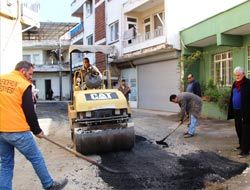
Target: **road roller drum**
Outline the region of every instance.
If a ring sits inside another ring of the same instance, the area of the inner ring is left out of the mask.
[[[135,140],[135,136],[134,127],[128,127],[124,128],[107,129],[103,130],[96,130],[86,131],[81,129],[83,128],[76,128],[75,131],[75,136],[74,138],[76,151],[81,153],[85,155],[92,154],[97,154],[107,152],[112,152],[124,150],[129,150],[133,148]]]

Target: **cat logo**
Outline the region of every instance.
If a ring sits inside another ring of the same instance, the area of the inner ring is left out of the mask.
[[[86,101],[87,100],[105,100],[118,99],[118,97],[116,93],[112,92],[107,92],[103,93],[97,93],[85,94]]]

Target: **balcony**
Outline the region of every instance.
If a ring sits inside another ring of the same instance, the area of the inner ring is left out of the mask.
[[[21,6],[21,21],[24,25],[33,26],[39,27],[40,23],[39,25],[39,4],[35,4],[23,3]]]
[[[158,27],[158,28],[151,32],[141,33],[136,34],[134,33],[133,32],[134,36],[131,36],[132,32],[130,31],[134,29],[132,29],[125,31],[124,35],[124,39],[125,39],[123,43],[124,50],[124,54],[128,53],[142,49],[159,45],[160,44],[165,43],[165,36],[163,27]]]
[[[71,4],[71,15],[75,17],[83,17],[83,6],[86,0],[74,0]]]
[[[124,14],[130,13],[131,12],[135,12],[140,13],[145,11],[153,7],[156,7],[162,4],[164,4],[164,0],[128,0],[128,1],[124,6]]]
[[[84,26],[82,21],[81,23],[80,23],[70,31],[70,33],[71,39],[75,37],[84,31]]]

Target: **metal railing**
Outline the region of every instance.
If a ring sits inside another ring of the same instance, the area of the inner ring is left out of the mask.
[[[22,7],[24,7],[37,13],[40,11],[40,3],[32,3],[23,1],[22,3]]]
[[[135,34],[132,39],[124,40],[124,47],[127,47],[141,43],[145,41],[153,39],[164,35],[163,28],[164,27],[158,27],[158,28],[151,32],[141,33]]]
[[[84,26],[82,21],[81,23],[80,23],[74,28],[73,28],[70,32],[71,39],[78,35],[79,34],[84,31]]]

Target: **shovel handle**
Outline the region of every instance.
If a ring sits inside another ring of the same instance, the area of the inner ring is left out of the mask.
[[[187,117],[182,121],[180,121],[175,129],[171,131],[168,135],[158,142],[163,142],[164,141],[178,129],[183,123],[183,122],[187,120],[188,118]]]
[[[92,164],[95,165],[100,168],[108,172],[113,173],[117,173],[115,174],[122,173],[128,173],[128,172],[116,170],[114,170],[101,164],[100,164],[97,162],[93,160],[88,157],[81,154],[70,148],[66,147],[63,145],[59,143],[54,141],[48,137],[46,136],[43,137],[43,138],[53,144],[56,145],[61,148],[77,156],[78,157],[79,157]]]

